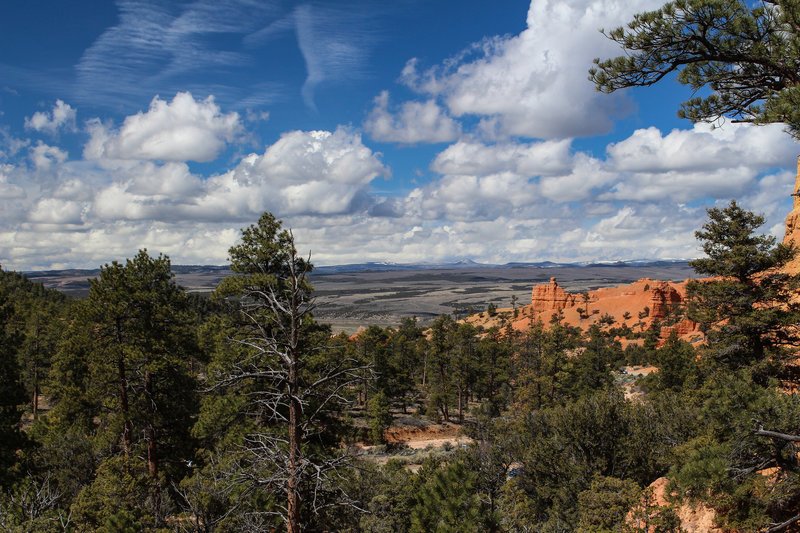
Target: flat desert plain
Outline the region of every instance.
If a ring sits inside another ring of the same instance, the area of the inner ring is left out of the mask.
[[[361,327],[371,324],[383,326],[398,325],[404,317],[416,316],[424,326],[440,314],[458,312],[464,315],[471,306],[475,312],[485,310],[489,302],[500,308],[512,306],[512,297],[516,296],[518,305],[529,304],[532,285],[548,283],[551,277],[557,278],[559,285],[572,293],[629,283],[642,278],[681,281],[695,275],[685,262],[659,262],[642,265],[536,266],[486,266],[423,268],[407,268],[396,270],[362,268],[351,271],[341,271],[337,268],[321,268],[311,275],[311,280],[315,288],[316,306],[315,316],[322,322],[331,324],[334,330],[354,333]],[[87,279],[98,275],[98,270],[70,270],[26,273],[29,278],[77,297],[86,296],[89,286]],[[192,292],[210,293],[222,278],[231,274],[227,267],[174,266],[177,283]]]

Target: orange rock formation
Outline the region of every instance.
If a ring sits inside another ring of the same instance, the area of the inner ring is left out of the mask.
[[[676,507],[671,505],[667,494],[668,480],[664,476],[654,481],[650,486],[652,490],[652,498],[651,505],[670,507],[674,509],[679,519],[682,530],[688,533],[722,533],[723,530],[715,525],[716,514],[714,510],[706,505],[701,503],[694,505],[684,503]],[[646,521],[632,517],[634,512],[630,512],[627,518],[628,525],[644,529],[647,525]],[[646,501],[634,510],[641,511],[645,509]],[[649,527],[648,532],[655,531],[654,526]],[[650,521],[655,516],[649,516]]]
[[[793,194],[793,209],[786,218],[785,226],[786,226],[783,243],[788,245],[794,243],[795,246],[800,247],[800,158],[798,158],[798,167],[795,186]],[[794,260],[787,265],[784,269],[787,273],[794,274],[800,273],[800,253]]]
[[[575,306],[576,295],[568,293],[558,285],[555,277],[551,277],[549,285],[537,285],[533,287],[531,301],[531,312],[538,313],[557,312],[563,309]]]
[[[616,326],[626,325],[635,330],[646,329],[656,320],[663,321],[683,305],[686,295],[686,281],[677,283],[643,278],[632,284],[590,291],[582,295],[569,293],[559,286],[555,278],[551,278],[550,283],[534,286],[532,290],[531,305],[522,307],[513,325],[517,330],[528,330],[532,321],[541,321],[546,324],[550,321],[553,314],[561,312],[565,323],[586,329],[593,324],[599,323],[602,317],[612,317]],[[684,319],[679,322],[663,329],[662,334],[665,339],[674,329],[681,338],[697,340],[701,337],[696,323],[688,320]]]

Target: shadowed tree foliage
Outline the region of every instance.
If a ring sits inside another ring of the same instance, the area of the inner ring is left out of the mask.
[[[366,505],[367,512],[360,517],[360,531],[371,533],[404,533],[409,531],[411,526],[411,512],[416,503],[416,498],[421,484],[425,481],[421,475],[415,474],[406,469],[404,465],[396,460],[391,460],[382,467],[375,467],[369,468],[365,465],[359,470],[362,474],[360,486],[366,489],[364,498]]]
[[[51,438],[83,432],[91,436],[92,446],[102,458],[94,479],[76,498],[76,515],[85,523],[99,527],[118,511],[126,510],[151,527],[163,524],[171,505],[170,484],[183,477],[193,444],[189,435],[190,424],[196,408],[196,381],[190,373],[189,361],[196,350],[194,324],[184,291],[173,283],[169,259],[165,256],[153,257],[143,250],[124,264],[113,262],[102,267],[98,278],[91,281],[89,296],[79,306],[61,343],[53,367],[62,382],[51,388],[55,401]],[[77,441],[70,445],[76,451],[83,446]]]
[[[415,533],[426,533],[430,532],[443,533],[491,531],[494,518],[489,512],[487,506],[482,503],[475,492],[477,480],[476,475],[467,469],[464,463],[457,461],[437,471],[427,483],[420,488],[411,516],[411,531]]]
[[[16,453],[22,443],[22,436],[20,432],[20,419],[22,412],[20,406],[25,400],[25,393],[20,380],[20,371],[17,359],[17,353],[20,343],[20,338],[16,333],[12,323],[13,317],[13,308],[8,296],[6,287],[0,284],[0,489],[8,488],[12,475],[11,469],[16,461]]]
[[[34,419],[38,418],[39,411],[38,398],[49,370],[50,360],[64,326],[63,317],[69,302],[64,295],[53,289],[46,289],[42,284],[30,281],[25,275],[14,272],[5,272],[0,269],[0,282],[7,294],[12,312],[9,326],[13,326],[19,339],[18,357],[22,383],[30,403],[30,409]]]
[[[577,531],[581,533],[602,533],[622,530],[627,515],[630,510],[640,499],[642,491],[635,482],[612,477],[596,476],[592,481],[589,489],[578,494],[578,504],[579,518]]]
[[[390,410],[389,400],[383,391],[378,391],[369,401],[367,407],[367,414],[369,418],[370,438],[373,444],[385,444],[384,434],[385,430],[389,428],[393,420]]]
[[[656,362],[659,370],[650,376],[651,380],[655,385],[655,390],[679,392],[687,380],[697,375],[699,369],[696,361],[697,355],[691,344],[678,339],[677,334],[674,330],[667,339],[663,346],[656,351]]]
[[[778,271],[794,252],[755,232],[764,220],[732,203],[728,207],[709,210],[709,221],[697,233],[707,257],[693,262],[697,271],[715,278],[692,283],[690,315],[707,331],[708,343],[695,349],[673,335],[662,345],[659,324],[635,334],[604,319],[586,331],[568,326],[560,313],[547,324],[532,321],[528,332],[477,328],[444,314],[426,332],[412,319],[395,328],[369,327],[354,341],[314,321],[309,261],[298,256],[293,235],[266,212],[229,252],[233,273],[210,301],[187,297],[172,281],[168,259],[141,252],[129,262],[104,265],[86,300],[69,306],[39,306],[41,288],[29,290],[23,276],[5,276],[17,289],[0,282],[0,528],[4,531],[181,531],[199,533],[296,531],[483,531],[536,532],[571,531],[678,531],[678,520],[668,507],[653,506],[651,482],[668,475],[676,493],[715,507],[720,525],[734,531],[779,532],[800,523],[800,401],[778,384],[794,384],[788,361],[797,339],[800,310],[790,301],[796,279]],[[398,456],[383,466],[346,453],[358,429],[371,428],[375,442],[391,422],[413,425],[426,405],[429,414],[458,420],[473,443],[416,450],[393,447]],[[660,370],[635,383],[641,392],[631,401],[620,386],[635,378],[615,370],[625,360],[654,363]],[[20,422],[24,404],[34,409],[37,380],[49,374],[41,389],[52,408]],[[617,340],[626,335],[644,344],[624,353]],[[393,416],[392,408],[411,406],[405,416]],[[351,408],[359,392],[367,409]]]
[[[754,234],[765,220],[731,202],[728,207],[710,209],[708,222],[696,233],[708,257],[690,263],[699,273],[715,276],[712,280],[697,280],[689,284],[689,315],[707,330],[707,345],[701,349],[699,388],[691,395],[684,386],[683,401],[694,403],[704,424],[697,436],[676,449],[676,460],[670,475],[687,497],[706,501],[717,510],[720,523],[733,530],[778,532],[800,520],[800,485],[795,436],[800,420],[796,396],[779,391],[776,377],[792,380],[783,364],[797,350],[800,309],[792,298],[798,279],[778,270],[795,255],[793,248],[775,243],[774,237]],[[678,352],[665,368],[665,375],[682,379]]]

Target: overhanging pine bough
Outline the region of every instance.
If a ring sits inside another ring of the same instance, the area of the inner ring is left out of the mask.
[[[800,3],[796,0],[762,0],[751,7],[743,0],[680,0],[666,4],[656,11],[637,14],[628,25],[603,34],[623,46],[626,55],[604,60],[595,59],[596,68],[591,68],[589,78],[600,91],[608,93],[628,87],[653,85],[671,73],[677,72],[677,80],[696,91],[708,86],[712,93],[707,96],[695,96],[682,103],[678,115],[694,122],[714,122],[727,118],[733,121],[758,124],[786,123],[788,132],[796,139],[800,139]]]

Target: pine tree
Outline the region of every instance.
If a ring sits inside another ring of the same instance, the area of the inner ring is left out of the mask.
[[[78,315],[68,331],[54,365],[57,372],[66,371],[67,383],[56,388],[58,402],[54,409],[62,423],[71,424],[63,416],[70,412],[81,413],[82,422],[94,435],[95,446],[108,451],[95,481],[79,496],[78,514],[99,526],[116,507],[115,485],[128,483],[144,492],[127,500],[138,514],[149,513],[148,524],[163,524],[168,503],[166,496],[172,481],[178,481],[185,473],[185,460],[190,457],[192,444],[189,434],[189,425],[196,409],[196,382],[189,370],[189,362],[196,349],[193,324],[184,291],[173,283],[169,260],[166,256],[152,257],[143,250],[124,264],[113,262],[102,267],[98,278],[90,281],[90,294],[77,310]],[[86,356],[84,360],[76,359],[73,347]]]
[[[800,336],[794,326],[800,321],[800,307],[792,299],[792,290],[799,280],[778,270],[794,256],[794,248],[781,244],[775,245],[775,237],[753,234],[764,222],[764,218],[743,209],[733,200],[725,209],[713,208],[708,210],[709,220],[696,235],[708,257],[689,262],[698,273],[716,277],[711,280],[695,280],[689,283],[687,290],[690,298],[689,315],[708,332],[708,354],[721,364],[732,369],[765,361],[767,356],[778,356],[780,348],[800,342]]]
[[[658,10],[637,14],[627,26],[615,29],[605,34],[624,48],[625,55],[606,60],[595,59],[596,68],[590,69],[590,78],[602,92],[609,92],[628,87],[652,85],[676,72],[678,81],[703,96],[694,96],[682,104],[679,115],[694,122],[703,121],[713,123],[724,118],[759,124],[782,122],[794,138],[800,138],[800,63],[797,52],[800,47],[800,5],[794,0],[768,0],[761,2],[747,2],[743,0],[678,0],[667,3]]]
[[[488,518],[486,509],[475,493],[477,477],[460,462],[454,463],[438,471],[434,475],[421,489],[417,497],[417,503],[413,509],[411,517],[412,523],[411,531],[417,533],[429,532],[444,533],[461,533],[485,531],[485,524]]]
[[[313,319],[313,288],[307,278],[313,266],[298,255],[292,234],[271,213],[264,213],[257,223],[242,230],[241,242],[229,250],[231,269],[236,275],[225,279],[218,289],[218,295],[236,298],[240,304],[241,318],[233,327],[231,341],[240,348],[232,351],[228,359],[214,367],[208,387],[214,391],[246,391],[247,399],[243,406],[253,422],[252,429],[243,438],[231,482],[240,484],[242,490],[260,495],[261,504],[245,516],[262,521],[248,525],[249,531],[274,530],[276,518],[284,523],[289,533],[296,533],[313,525],[316,514],[327,506],[348,503],[348,498],[332,480],[348,462],[347,457],[332,450],[341,436],[336,433],[340,424],[331,414],[342,408],[351,385],[360,379],[364,367],[345,355],[344,349],[332,342],[329,328],[320,327]]]
[[[369,399],[367,412],[369,417],[370,434],[370,438],[373,444],[385,444],[384,434],[385,430],[391,426],[393,419],[390,410],[389,400],[383,391],[379,391]]]
[[[20,420],[22,412],[20,406],[25,400],[24,390],[21,385],[20,378],[20,371],[17,360],[17,352],[21,340],[16,334],[12,322],[12,306],[4,287],[0,285],[0,489],[8,487],[13,478],[11,470],[17,459],[17,452],[23,441],[20,431]]]

